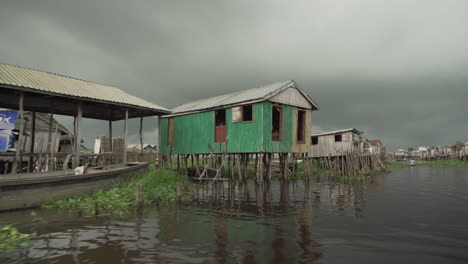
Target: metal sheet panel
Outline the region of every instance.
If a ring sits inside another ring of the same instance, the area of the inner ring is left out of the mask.
[[[41,92],[74,97],[86,99],[91,99],[101,101],[121,104],[160,111],[163,113],[169,113],[168,109],[152,103],[140,98],[130,95],[119,89],[111,86],[81,80],[56,74],[5,64],[0,64],[0,84],[8,85],[32,89]]]

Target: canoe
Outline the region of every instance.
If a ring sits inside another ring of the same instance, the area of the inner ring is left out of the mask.
[[[146,171],[148,167],[148,163],[144,162],[131,162],[133,163],[119,164],[102,167],[89,168],[85,174],[81,175],[74,175],[73,170],[36,173],[31,173],[0,175],[0,212],[4,211],[37,207],[43,202],[49,200],[65,199],[78,196],[91,194],[101,189],[108,190],[123,180],[140,174]]]

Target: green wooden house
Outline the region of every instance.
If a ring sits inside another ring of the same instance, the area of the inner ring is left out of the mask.
[[[320,108],[294,81],[290,80],[271,84],[234,93],[186,103],[173,109],[170,115],[163,116],[161,123],[161,154],[199,154],[222,153],[306,153],[311,151],[311,129],[312,111]]]

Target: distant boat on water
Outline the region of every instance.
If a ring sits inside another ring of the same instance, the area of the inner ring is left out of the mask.
[[[410,166],[416,166],[416,161],[412,159],[410,161]]]

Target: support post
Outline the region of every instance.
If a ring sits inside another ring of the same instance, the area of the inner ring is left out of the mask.
[[[50,167],[52,167],[53,160],[52,162],[51,158],[52,160],[52,137],[53,121],[53,117],[54,113],[53,112],[53,107],[51,102],[51,106],[49,120],[48,133],[47,146],[46,165],[46,171],[48,171]]]
[[[127,157],[128,141],[128,109],[126,109],[125,112],[124,129],[124,140],[123,157],[123,162],[125,165],[127,161]]]
[[[30,168],[29,168],[32,173],[34,170],[34,159],[33,155],[35,147],[35,142],[36,124],[36,113],[34,110],[32,113],[32,121],[31,134],[31,138],[30,153],[31,155],[29,160]]]
[[[23,132],[24,134],[24,123],[25,125],[24,116],[24,93],[20,93],[19,98],[20,119],[20,125],[18,142],[17,143],[15,157],[12,166],[12,173],[15,174],[17,173],[18,166],[17,162],[20,160],[21,148],[22,144],[21,144],[24,137]],[[21,169],[21,165],[20,163],[20,167]]]
[[[77,107],[76,123],[75,128],[76,129],[75,134],[75,165],[77,168],[80,164],[80,148],[81,142],[80,127],[82,116],[82,101],[78,102]]]
[[[139,131],[140,143],[140,152],[143,153],[143,136],[142,132],[143,128],[143,116],[141,116],[140,119],[140,127]]]
[[[109,149],[112,154],[113,152],[113,142],[112,127],[112,120],[109,120],[109,130],[108,134],[109,140]]]
[[[161,119],[161,115],[158,115],[158,132],[157,137],[158,151],[159,163],[160,165],[162,161],[161,148]],[[179,168],[179,157],[178,159],[178,170]],[[161,165],[158,166],[161,168]]]

